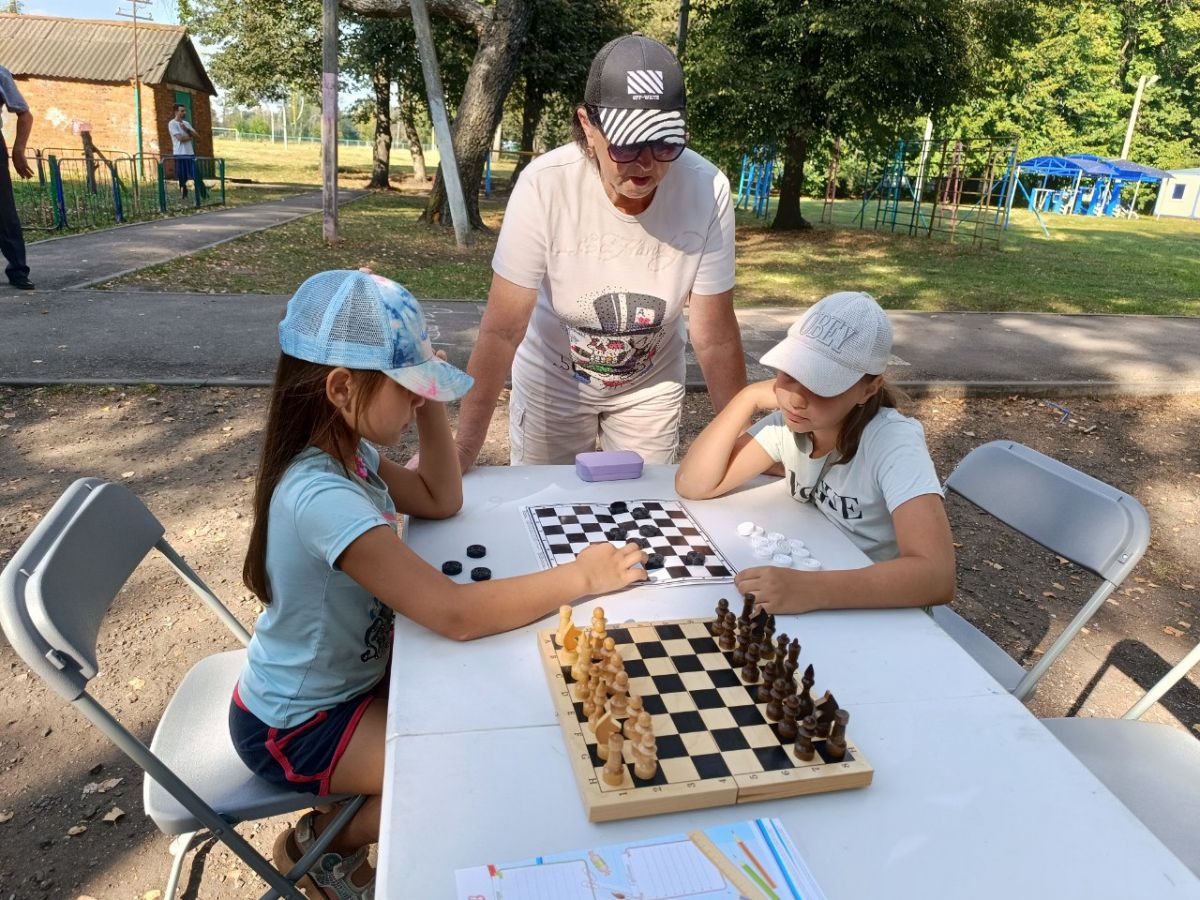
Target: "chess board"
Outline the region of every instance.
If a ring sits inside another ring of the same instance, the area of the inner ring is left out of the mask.
[[[737,571],[724,557],[714,543],[678,500],[629,500],[625,512],[610,512],[611,503],[578,502],[548,506],[528,506],[523,512],[543,569],[573,561],[580,552],[592,543],[608,541],[607,533],[617,525],[629,529],[626,540],[638,540],[647,552],[662,555],[663,567],[647,569],[649,581],[656,583],[689,583],[732,578]],[[687,564],[683,558],[692,550],[705,554],[703,564]],[[643,537],[637,529],[644,525],[653,525],[662,533]],[[632,512],[641,508],[646,511],[646,517],[636,518]]]
[[[792,742],[779,739],[776,723],[771,722],[751,692],[757,685],[747,686],[709,632],[707,619],[624,624],[607,629],[623,659],[631,694],[639,695],[651,719],[657,743],[659,767],[653,780],[635,778],[629,741],[625,743],[626,776],[621,786],[609,786],[602,778],[603,761],[597,756],[595,740],[583,714],[582,698],[575,699],[569,665],[563,661],[554,628],[538,632],[540,652],[573,767],[590,821],[604,821],[860,787],[870,784],[874,770],[850,739],[842,762],[826,757],[823,738],[815,741],[817,757],[804,763],[792,756]]]

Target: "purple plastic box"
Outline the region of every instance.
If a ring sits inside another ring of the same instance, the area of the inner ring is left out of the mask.
[[[580,479],[590,482],[633,479],[641,477],[643,469],[643,460],[638,453],[631,451],[599,451],[581,453],[576,456],[576,473]]]

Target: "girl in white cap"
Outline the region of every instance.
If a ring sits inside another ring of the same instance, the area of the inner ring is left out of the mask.
[[[886,314],[868,293],[841,292],[824,297],[790,328],[786,337],[759,360],[777,371],[775,379],[746,386],[695,441],[677,471],[676,486],[680,495],[691,500],[718,497],[781,463],[793,499],[813,503],[875,563],[865,568],[841,571],[805,571],[772,565],[740,571],[735,584],[770,613],[797,613],[826,608],[909,607],[950,602],[954,592],[954,552],[940,486],[919,422],[899,413],[883,376],[891,354],[892,332]],[[761,410],[771,412],[747,430],[752,417]]]
[[[263,605],[229,709],[230,730],[237,753],[252,771],[277,786],[312,795],[315,807],[328,795],[366,795],[365,803],[298,884],[311,897],[366,898],[373,895],[373,872],[366,860],[367,846],[377,840],[383,775],[386,710],[386,676],[394,615],[400,614],[446,637],[463,640],[519,627],[583,596],[610,592],[646,577],[638,545],[597,544],[583,551],[574,563],[538,573],[482,583],[463,582],[461,561],[446,562],[441,572],[416,555],[396,534],[398,514],[440,519],[455,515],[463,502],[461,475],[443,402],[462,397],[473,380],[433,351],[420,306],[404,287],[366,272],[332,271],[312,276],[292,296],[279,329],[281,349],[254,496],[254,521],[242,576]],[[334,811],[311,812],[279,836],[272,853],[276,867],[288,872],[333,819]],[[414,471],[389,461],[373,445],[395,445],[414,421],[424,456]],[[491,572],[480,566],[470,577],[482,582]]]

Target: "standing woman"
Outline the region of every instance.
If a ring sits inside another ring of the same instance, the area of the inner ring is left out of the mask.
[[[728,180],[713,164],[686,147],[686,101],[681,66],[667,47],[637,34],[619,38],[602,47],[591,66],[583,100],[572,123],[575,140],[538,158],[523,171],[509,201],[492,264],[494,273],[478,339],[467,367],[477,386],[463,401],[456,440],[464,472],[476,460],[500,393],[511,367],[510,438],[512,465],[573,463],[575,454],[597,448],[635,450],[649,463],[673,462],[684,392],[686,336],[682,311],[689,305],[691,341],[717,412],[746,384],[744,355],[732,303],[734,276],[734,217]]]

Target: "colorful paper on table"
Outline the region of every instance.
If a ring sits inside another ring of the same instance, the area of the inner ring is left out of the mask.
[[[491,864],[456,871],[457,900],[605,900],[612,897],[627,900],[669,900],[682,897],[705,900],[825,900],[823,893],[778,819],[757,819],[681,834],[535,858],[504,864]]]

